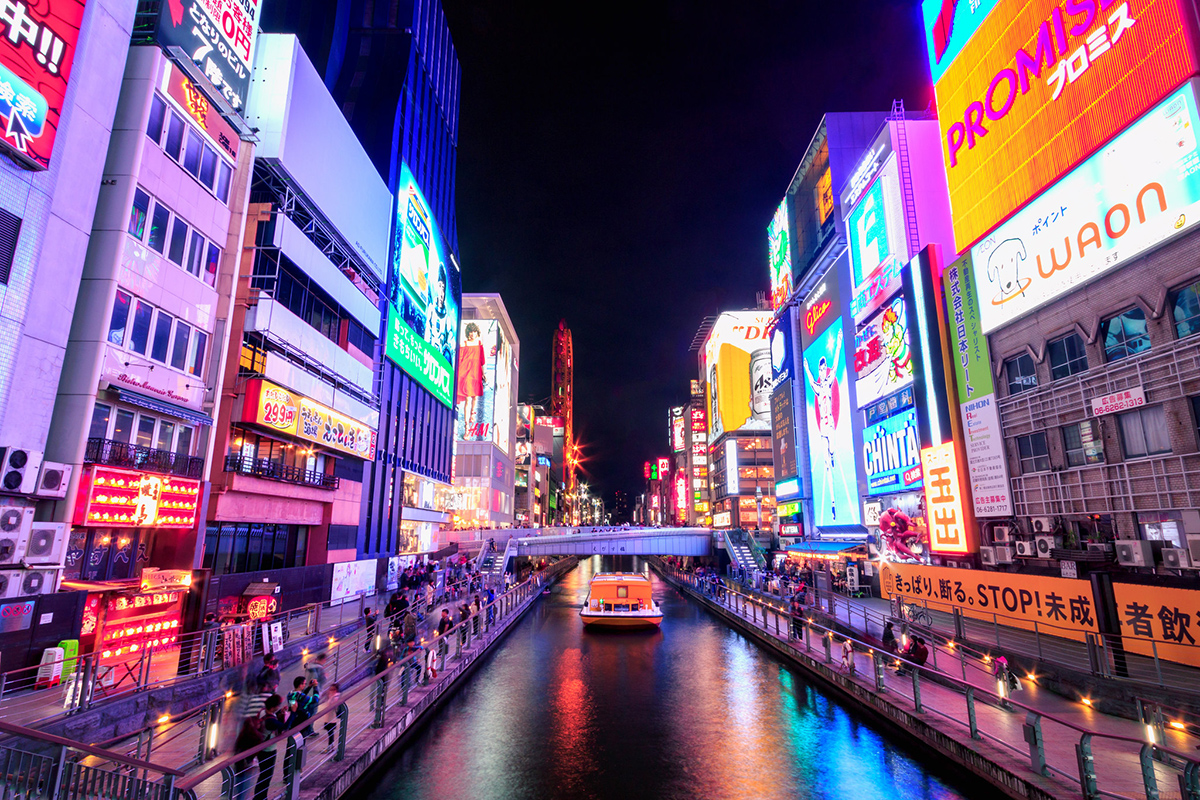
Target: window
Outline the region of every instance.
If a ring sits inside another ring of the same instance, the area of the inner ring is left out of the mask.
[[[207,284],[211,286],[215,286],[220,256],[220,250],[215,243],[210,242],[208,246],[207,257],[205,261],[204,274],[204,279]]]
[[[181,267],[184,265],[184,254],[187,243],[189,230],[187,224],[178,217],[175,217],[172,228],[172,233],[168,256],[169,260]]]
[[[115,297],[108,335],[108,342],[120,346],[124,343],[125,332],[132,298],[128,293],[118,290]]]
[[[1142,540],[1165,542],[1164,547],[1179,548],[1185,547],[1182,513],[1176,512],[1137,512],[1137,521]]]
[[[111,439],[119,442],[130,443],[134,426],[134,413],[126,409],[119,409],[116,411]]]
[[[1022,474],[1046,471],[1051,469],[1046,432],[1038,432],[1031,435],[1016,437],[1021,470]]]
[[[108,405],[97,403],[94,408],[89,434],[89,438],[107,438],[119,442],[141,446],[187,457],[191,455],[191,450],[195,429],[176,421],[156,418],[145,413],[123,408],[114,409]]]
[[[1057,380],[1086,371],[1088,367],[1087,356],[1083,341],[1078,334],[1073,333],[1049,343],[1049,354],[1052,380]]]
[[[138,299],[131,331],[129,349],[144,356],[147,350],[153,313],[153,307]]]
[[[187,373],[203,378],[204,359],[206,354],[207,334],[200,331],[195,331],[191,355],[188,361]]]
[[[1012,395],[1035,388],[1037,383],[1034,361],[1029,354],[1023,354],[1005,362],[1009,395]]]
[[[295,525],[248,523],[215,522],[209,524],[206,532],[203,565],[217,575],[243,572],[304,566],[306,562],[307,527]]]
[[[136,444],[141,447],[150,448],[153,446],[154,438],[154,433],[157,421],[155,418],[145,415],[139,415],[136,431]]]
[[[128,232],[140,240],[144,237],[145,225],[149,210],[150,198],[148,194],[139,188],[135,190],[135,194],[128,228]]]
[[[167,362],[174,319],[160,309],[157,314],[152,345],[150,355],[150,359],[164,363]]]
[[[199,133],[189,126],[187,133],[187,143],[183,158],[182,165],[184,169],[195,177],[199,177],[203,148],[202,140]]]
[[[150,247],[161,254],[165,250],[170,211],[159,202],[155,202],[151,225],[147,242]]]
[[[223,203],[227,204],[232,173],[232,168],[223,160],[218,160],[217,181],[214,191],[218,199]]]
[[[1200,332],[1200,282],[1197,282],[1178,291],[1175,295],[1173,305],[1173,317],[1175,324],[1177,337],[1182,338]]]
[[[190,326],[185,323],[181,320],[176,320],[175,334],[170,364],[173,368],[181,371],[185,371],[190,334],[191,330]]]
[[[93,415],[89,431],[89,438],[108,438],[108,432],[110,420],[112,416],[112,407],[101,403],[96,403],[94,406]]]
[[[157,435],[155,439],[155,449],[166,452],[170,452],[174,441],[175,425],[171,422],[164,420],[159,423]]]
[[[1105,351],[1106,359],[1111,362],[1148,350],[1150,345],[1145,315],[1140,307],[1134,307],[1117,316],[1103,322],[1101,328]]]
[[[179,455],[188,456],[191,454],[191,446],[193,435],[193,429],[190,427],[181,427],[176,438],[175,452]]]
[[[151,105],[147,127],[147,134],[151,140],[157,144],[161,144],[164,123],[166,115],[166,105],[162,98],[156,95],[152,97]]]
[[[199,176],[201,183],[210,188],[214,185],[218,155],[212,148],[205,147],[202,154]]]
[[[205,257],[205,250],[206,240],[198,232],[192,231],[191,242],[187,262],[185,267],[189,273],[196,277],[200,277]]]
[[[181,117],[172,113],[169,120],[165,146],[164,147],[165,152],[172,158],[178,162],[182,147],[185,126]]]
[[[1140,408],[1117,415],[1125,456],[1131,458],[1171,452],[1170,440],[1163,405]]]
[[[1073,467],[1104,463],[1103,443],[1098,424],[1096,420],[1093,419],[1062,427],[1063,442],[1068,466]]]

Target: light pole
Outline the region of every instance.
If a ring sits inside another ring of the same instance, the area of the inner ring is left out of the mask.
[[[763,494],[762,489],[760,485],[756,485],[756,491],[755,495],[756,499],[756,530],[761,530],[761,513]]]

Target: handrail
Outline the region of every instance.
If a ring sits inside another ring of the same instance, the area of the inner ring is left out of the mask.
[[[227,768],[230,764],[250,758],[328,717],[338,713],[338,709],[357,696],[394,674],[409,669],[419,662],[423,670],[427,648],[419,647],[417,651],[402,658],[380,673],[360,682],[339,695],[339,704],[319,711],[302,723],[252,748],[236,753],[228,753],[212,762],[207,768],[193,775],[186,776],[177,786],[179,792],[187,792]],[[436,634],[430,639],[429,646],[448,641],[461,634],[464,628],[469,631],[481,615],[485,618],[489,608],[497,608],[505,599],[527,594],[523,600],[533,596],[529,590],[540,588],[547,573],[556,568],[556,564],[516,585],[492,602],[482,606],[479,612],[453,626],[440,636]]]
[[[920,673],[936,675],[939,682],[948,683],[960,693],[975,696],[982,695],[995,701],[999,704],[1018,707],[1042,719],[1048,720],[1084,735],[1111,741],[1150,747],[1159,752],[1173,756],[1186,764],[1200,765],[1196,756],[1176,750],[1164,744],[1148,743],[1144,740],[1087,728],[1053,714],[959,679],[944,672],[914,663],[905,659],[910,668]],[[846,635],[808,619],[806,627],[818,629],[831,639],[835,636],[861,646],[865,652],[873,658],[879,646],[855,637]],[[794,619],[791,614],[776,606],[767,603],[729,587],[725,587],[726,594],[741,597],[750,603],[764,608],[768,607],[778,615],[786,614],[789,620]],[[670,566],[659,563],[660,569],[667,571],[684,582],[692,585],[695,576],[683,573]],[[960,720],[940,712],[943,716],[962,724]],[[1078,779],[1066,773],[1067,778]],[[764,624],[763,630],[770,631]]]
[[[5,722],[0,719],[0,731],[13,735],[41,741],[79,751],[95,757],[116,762],[123,765],[145,770],[152,770],[180,778],[184,773],[176,769],[129,757],[98,747],[44,732]]]

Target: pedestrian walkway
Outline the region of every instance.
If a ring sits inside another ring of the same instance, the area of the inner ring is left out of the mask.
[[[789,630],[792,619],[779,598],[761,599],[731,588],[721,598],[710,596],[706,584],[662,565],[660,569],[678,580],[698,584],[700,593],[782,645],[826,663],[872,693],[897,700],[960,742],[971,736],[971,714],[983,743],[1004,754],[1007,760],[1029,771],[1031,750],[1026,742],[1027,727],[1036,717],[1046,764],[1052,780],[1078,796],[1080,771],[1075,746],[1086,740],[1092,749],[1097,782],[1103,791],[1127,797],[1149,797],[1143,781],[1143,748],[1152,732],[1138,722],[1102,713],[1089,703],[1067,699],[1038,685],[1036,676],[1020,675],[1022,688],[1009,702],[986,662],[967,660],[946,645],[930,647],[941,663],[935,668],[933,654],[915,682],[911,673],[902,675],[894,669],[900,661],[863,638],[851,639],[852,652],[845,668],[840,665],[843,642],[848,638],[808,620],[797,630]],[[1186,732],[1167,728],[1158,744],[1160,760],[1150,759],[1147,764],[1157,781],[1160,798],[1180,797],[1178,780],[1181,760],[1195,758],[1196,740]],[[852,612],[839,621],[849,622]]]

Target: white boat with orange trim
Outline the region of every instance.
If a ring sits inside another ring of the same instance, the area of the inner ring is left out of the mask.
[[[580,612],[584,625],[596,627],[631,628],[658,626],[662,621],[663,615],[660,607],[653,601],[651,580],[642,573],[597,573],[590,582],[588,598]]]

